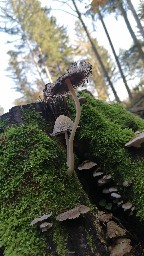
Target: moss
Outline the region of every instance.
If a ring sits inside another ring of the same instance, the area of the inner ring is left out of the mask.
[[[103,169],[107,173],[111,173],[123,196],[125,200],[130,200],[136,206],[137,214],[142,219],[144,219],[144,195],[143,191],[144,181],[144,173],[143,171],[144,161],[143,157],[144,153],[144,148],[136,149],[126,148],[125,145],[134,135],[135,130],[144,130],[144,121],[138,117],[130,113],[124,109],[121,105],[113,104],[108,104],[98,100],[96,100],[87,94],[83,94],[86,98],[86,103],[82,107],[82,112],[80,124],[80,128],[78,129],[77,136],[79,143],[83,145],[87,145],[82,153],[86,155],[90,159],[96,161]],[[124,180],[132,181],[132,188],[126,192],[127,191],[123,189],[122,184]],[[71,109],[72,115],[75,114],[71,104]]]
[[[66,151],[57,142],[46,134],[39,123],[37,125],[37,118],[31,122],[27,120],[20,126],[13,126],[5,131],[0,138],[1,143],[0,154],[0,203],[1,207],[0,212],[0,236],[5,249],[5,256],[18,256],[49,255],[48,252],[47,236],[50,236],[42,233],[35,228],[30,226],[30,222],[35,218],[43,214],[52,212],[52,220],[55,224],[55,218],[58,214],[70,209],[81,203],[82,198],[86,198],[76,176],[69,178],[66,174]],[[52,228],[52,231],[54,239],[55,246],[58,248],[59,255],[66,255],[62,251],[62,247],[66,242],[64,238],[60,236],[60,231],[56,223],[56,229]]]
[[[93,236],[89,233],[87,231],[87,244],[88,244],[90,248],[92,253],[94,253],[96,247],[93,241]]]

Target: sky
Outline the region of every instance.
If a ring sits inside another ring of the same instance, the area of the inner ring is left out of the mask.
[[[8,112],[8,110],[14,106],[14,100],[22,95],[14,90],[14,84],[13,80],[8,77],[8,73],[6,70],[8,61],[8,57],[7,52],[10,46],[5,42],[8,40],[8,36],[1,32],[0,49],[0,54],[1,58],[0,63],[0,106],[4,107],[4,112]],[[117,54],[119,53],[119,49],[128,49],[132,43],[132,40],[129,34],[122,17],[119,17],[117,21],[113,16],[108,16],[105,20],[106,25],[109,32]],[[53,9],[52,14],[57,18],[58,24],[66,26],[72,45],[74,42],[75,37],[74,30],[74,26],[76,19],[75,17],[69,14],[57,9],[65,9],[65,7],[60,5],[56,0],[52,0],[48,2],[50,2]],[[111,54],[111,50],[105,34],[101,25],[99,21],[97,24],[97,29],[94,35],[97,39],[99,43],[105,47]],[[121,100],[126,99],[127,95],[126,91],[120,80],[116,85],[116,89]],[[135,22],[129,11],[128,11],[129,18],[134,29],[136,26]],[[139,2],[139,0],[132,0],[133,3],[136,7]],[[42,4],[45,5],[49,0],[41,0]],[[111,93],[111,100],[113,100],[113,96]],[[69,9],[70,13],[72,11]],[[45,81],[46,83],[49,81]],[[133,85],[129,84],[131,86]]]

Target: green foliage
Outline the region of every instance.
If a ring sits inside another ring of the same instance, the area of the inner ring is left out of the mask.
[[[61,231],[60,225],[56,222],[55,218],[58,214],[70,209],[81,203],[81,199],[85,196],[81,187],[76,177],[74,176],[70,178],[66,175],[66,153],[64,148],[60,147],[56,141],[48,136],[37,123],[38,114],[34,115],[36,119],[29,123],[29,114],[24,116],[27,122],[18,127],[13,126],[0,135],[1,144],[0,153],[0,229],[0,235],[2,243],[5,248],[5,256],[22,256],[51,255],[51,251],[48,250],[48,245],[47,236],[51,237],[58,253],[65,256],[66,235],[60,237]],[[54,223],[54,227],[46,235],[37,230],[36,227],[31,227],[30,222],[36,217],[52,212],[52,222]]]
[[[82,108],[82,112],[80,124],[80,128],[78,130],[78,139],[84,144],[82,145],[87,145],[83,153],[87,155],[88,159],[92,159],[98,163],[106,173],[110,173],[118,186],[125,200],[130,200],[136,206],[137,214],[142,219],[144,219],[144,196],[143,189],[144,179],[143,168],[144,162],[143,157],[143,148],[137,149],[126,148],[125,145],[128,141],[132,139],[136,130],[140,131],[144,129],[144,121],[141,119],[126,111],[122,106],[115,104],[108,104],[95,99],[91,97],[87,94],[82,95],[86,97],[86,102]],[[131,181],[132,183],[132,189],[126,193],[121,184],[126,180]]]

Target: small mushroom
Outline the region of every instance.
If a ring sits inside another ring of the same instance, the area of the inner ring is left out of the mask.
[[[144,142],[144,132],[139,133],[135,138],[134,138],[124,145],[127,147],[131,147],[132,146],[138,148],[140,148],[142,143]]]
[[[128,181],[124,181],[122,185],[124,186],[122,187],[129,187],[130,186],[132,182]]]
[[[103,175],[105,173],[101,172],[94,171],[93,176],[93,177],[97,177]]]
[[[97,163],[87,160],[85,160],[82,164],[78,166],[78,170],[86,170],[91,169],[98,164],[95,164]]]
[[[59,222],[63,221],[77,218],[81,215],[79,214],[84,214],[88,212],[89,210],[90,212],[90,208],[84,205],[80,205],[80,206],[74,208],[63,213],[58,215],[56,218],[56,220],[61,221]]]
[[[35,225],[39,225],[45,221],[49,218],[51,217],[52,213],[48,214],[45,214],[42,216],[34,219],[30,224],[31,226]]]
[[[98,185],[100,186],[108,183],[109,181],[109,180],[101,178],[101,179],[98,180]]]
[[[104,175],[103,178],[104,179],[108,180],[112,178],[113,177],[109,174],[110,175]]]
[[[124,204],[122,204],[122,209],[123,207],[124,211],[128,210],[132,208],[132,203],[128,202]]]
[[[119,190],[117,188],[111,187],[109,189],[110,193],[113,192],[117,192]]]
[[[111,193],[111,197],[116,198],[121,198],[121,195],[117,193]]]
[[[76,116],[72,131],[69,140],[69,158],[68,165],[69,163],[68,171],[68,175],[71,176],[74,171],[74,161],[73,144],[75,133],[79,123],[80,119],[81,112],[80,103],[75,91],[75,87],[76,88],[87,80],[88,76],[92,73],[92,65],[89,63],[85,61],[81,61],[78,66],[76,62],[71,65],[71,66],[67,72],[56,80],[55,84],[52,90],[52,95],[61,94],[71,93],[72,96],[74,100],[76,108]]]
[[[63,133],[65,134],[65,138],[67,147],[67,163],[68,165],[69,151],[69,146],[68,131],[72,131],[73,125],[74,124],[72,120],[68,117],[64,115],[61,115],[56,119],[53,131],[54,132],[50,135],[54,136],[59,135],[57,134]]]
[[[40,227],[41,231],[44,232],[45,232],[53,226],[53,224],[51,223],[45,222],[41,224]]]

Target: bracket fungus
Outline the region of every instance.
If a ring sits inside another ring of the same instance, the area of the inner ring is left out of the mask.
[[[75,133],[79,123],[80,119],[81,112],[80,103],[75,91],[75,87],[76,88],[81,85],[87,80],[89,75],[92,74],[92,65],[89,63],[85,61],[81,61],[78,66],[78,64],[76,62],[72,64],[65,74],[59,77],[54,84],[51,91],[52,95],[53,96],[57,95],[61,95],[71,93],[72,96],[75,103],[76,109],[76,116],[72,131],[70,135],[69,142],[69,148],[68,153],[69,151],[68,170],[68,175],[71,176],[74,171],[74,161],[73,144]]]

